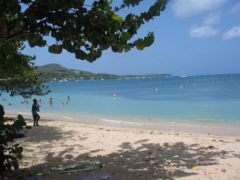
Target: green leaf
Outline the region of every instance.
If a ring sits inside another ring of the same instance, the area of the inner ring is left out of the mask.
[[[139,44],[136,45],[136,48],[139,50],[143,50],[144,49],[144,45],[139,43]]]
[[[117,15],[113,15],[112,18],[114,20],[120,23],[123,21],[122,17]]]
[[[58,45],[53,45],[48,48],[50,49],[48,49],[50,53],[59,54],[62,52],[62,47]]]
[[[128,32],[124,32],[121,34],[121,38],[125,41],[129,40],[131,37],[131,36]]]

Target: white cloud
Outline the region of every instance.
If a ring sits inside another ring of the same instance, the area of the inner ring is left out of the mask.
[[[195,27],[190,30],[190,36],[196,38],[201,38],[212,37],[218,35],[219,31],[218,30],[213,28],[209,26],[198,26],[200,27]]]
[[[176,16],[181,17],[188,17],[200,14],[204,12],[217,9],[222,5],[228,0],[175,0],[173,3],[172,8]]]
[[[204,38],[211,37],[215,36],[219,34],[219,30],[213,27],[213,25],[217,24],[221,22],[221,17],[220,19],[221,14],[219,10],[218,12],[214,13],[210,13],[203,21],[200,25],[193,27],[190,31],[190,37],[197,38]]]
[[[206,25],[212,25],[217,24],[221,22],[221,13],[219,12],[215,13],[211,13],[204,19],[203,24]]]
[[[232,13],[236,13],[240,12],[240,2],[237,2],[232,8],[230,12]]]
[[[232,39],[235,38],[240,38],[240,25],[238,26],[236,26],[232,28],[223,34],[223,39],[226,40]]]

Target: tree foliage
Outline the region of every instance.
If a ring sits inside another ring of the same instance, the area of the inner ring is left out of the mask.
[[[24,126],[26,126],[26,123],[23,117],[24,116],[18,115],[18,120],[15,120],[13,124],[6,124],[4,121],[3,114],[4,116],[4,110],[2,105],[0,103],[0,174],[3,175],[3,173],[7,171],[11,171],[18,168],[18,159],[22,159],[22,154],[23,148],[18,144],[9,145],[9,142],[12,142],[16,138],[19,131],[23,129]]]
[[[8,92],[12,96],[16,95],[20,95],[26,98],[27,98],[34,94],[37,95],[43,95],[49,92],[49,90],[45,86],[41,84],[41,82],[38,78],[39,73],[38,73],[34,71],[35,67],[34,68],[33,60],[36,58],[26,55],[22,54],[19,50],[22,46],[22,44],[17,42],[9,42],[3,46],[0,50],[0,70],[1,68],[0,75],[0,90]]]
[[[155,17],[160,15],[160,12],[164,10],[168,0],[156,0],[148,10],[137,15],[130,12],[124,17],[119,15],[120,10],[128,8],[131,12],[130,7],[138,6],[142,0],[123,0],[122,4],[117,7],[113,7],[112,1],[108,0],[95,0],[89,5],[91,1],[79,0],[0,0],[0,47],[2,47],[8,42],[27,41],[31,47],[39,46],[42,47],[48,45],[50,53],[60,54],[64,49],[71,53],[74,53],[77,59],[85,60],[92,62],[101,56],[104,50],[111,48],[113,52],[126,52],[135,47],[140,50],[142,50],[152,44],[154,40],[154,36],[151,31],[145,38],[132,39],[135,34],[136,35],[138,30],[142,25]],[[51,37],[54,41],[52,44],[48,44],[46,40],[47,37]]]

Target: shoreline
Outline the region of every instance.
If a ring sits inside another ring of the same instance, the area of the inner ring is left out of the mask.
[[[128,128],[132,129],[136,129],[152,131],[174,132],[175,133],[189,133],[210,135],[210,134],[218,136],[225,136],[240,137],[240,127],[226,126],[228,125],[209,123],[192,123],[194,124],[187,123],[173,122],[175,121],[167,122],[158,122],[150,121],[151,122],[138,121],[140,122],[134,121],[116,120],[100,118],[85,116],[76,116],[62,115],[51,113],[40,113],[41,119],[39,120],[50,120],[66,122],[81,124],[90,125],[94,125],[110,127],[123,128],[128,129]],[[18,113],[14,112],[6,112],[5,116],[9,115],[10,116],[17,117],[18,114],[21,114],[28,119],[32,119],[31,113],[19,112]]]

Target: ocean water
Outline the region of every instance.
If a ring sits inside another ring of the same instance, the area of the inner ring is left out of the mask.
[[[90,117],[100,121],[119,122],[144,122],[153,123],[157,122],[174,123],[183,123],[192,124],[196,123],[203,124],[210,124],[236,127],[240,127],[240,75],[211,75],[209,76],[173,77],[169,78],[135,79],[103,80],[76,81],[49,83],[48,85],[52,92],[46,96],[33,97],[41,100],[41,110],[40,114],[53,114],[57,116],[78,121],[78,116]],[[30,113],[32,101],[30,98],[28,104],[22,104],[22,97],[10,97],[6,94],[2,93],[0,104],[5,106],[6,111],[13,112]],[[53,98],[53,104],[51,107],[48,103],[49,98]],[[70,96],[70,101],[67,101],[67,96]],[[6,101],[2,100],[6,97]]]

